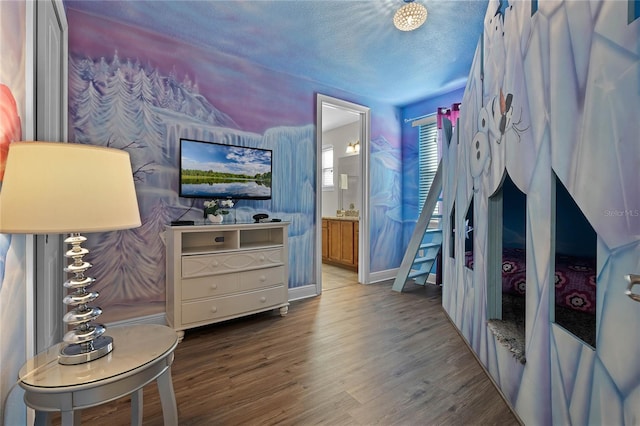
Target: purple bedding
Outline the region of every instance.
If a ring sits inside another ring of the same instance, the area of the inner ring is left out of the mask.
[[[555,303],[559,306],[595,315],[596,301],[596,269],[595,258],[586,258],[563,255],[556,255],[555,289]],[[502,283],[503,293],[524,296],[526,292],[526,262],[524,249],[506,248],[503,251],[502,274]],[[465,265],[471,269],[473,264],[473,252],[465,252]]]

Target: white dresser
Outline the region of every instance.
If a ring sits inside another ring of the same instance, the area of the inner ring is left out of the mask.
[[[181,226],[168,226],[166,231],[167,267],[166,310],[167,324],[178,332],[194,327],[205,325],[272,309],[280,309],[280,315],[287,315],[288,308],[288,223],[284,222]]]

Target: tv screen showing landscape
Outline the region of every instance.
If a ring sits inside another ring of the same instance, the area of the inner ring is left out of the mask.
[[[181,197],[216,199],[258,199],[263,200],[271,198],[272,184],[272,150],[184,139],[180,139],[180,172],[179,193]]]

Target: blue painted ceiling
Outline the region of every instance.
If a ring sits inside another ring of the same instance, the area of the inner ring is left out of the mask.
[[[311,80],[358,95],[399,106],[405,105],[464,87],[481,33],[488,0],[415,0],[427,6],[428,16],[426,23],[414,32],[401,32],[393,26],[392,19],[396,10],[404,4],[403,0],[340,0],[162,1],[65,1],[65,6],[106,18],[155,31],[197,46],[214,49],[240,57],[272,70]]]

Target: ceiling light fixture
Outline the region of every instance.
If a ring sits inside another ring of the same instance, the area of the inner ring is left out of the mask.
[[[394,15],[393,21],[396,28],[402,31],[412,31],[420,27],[427,19],[427,9],[421,4],[414,2],[414,0],[404,0],[406,4],[401,7]]]
[[[349,154],[355,154],[359,153],[360,149],[360,143],[358,139],[356,142],[352,143],[348,143],[348,145],[346,149],[346,153]]]

